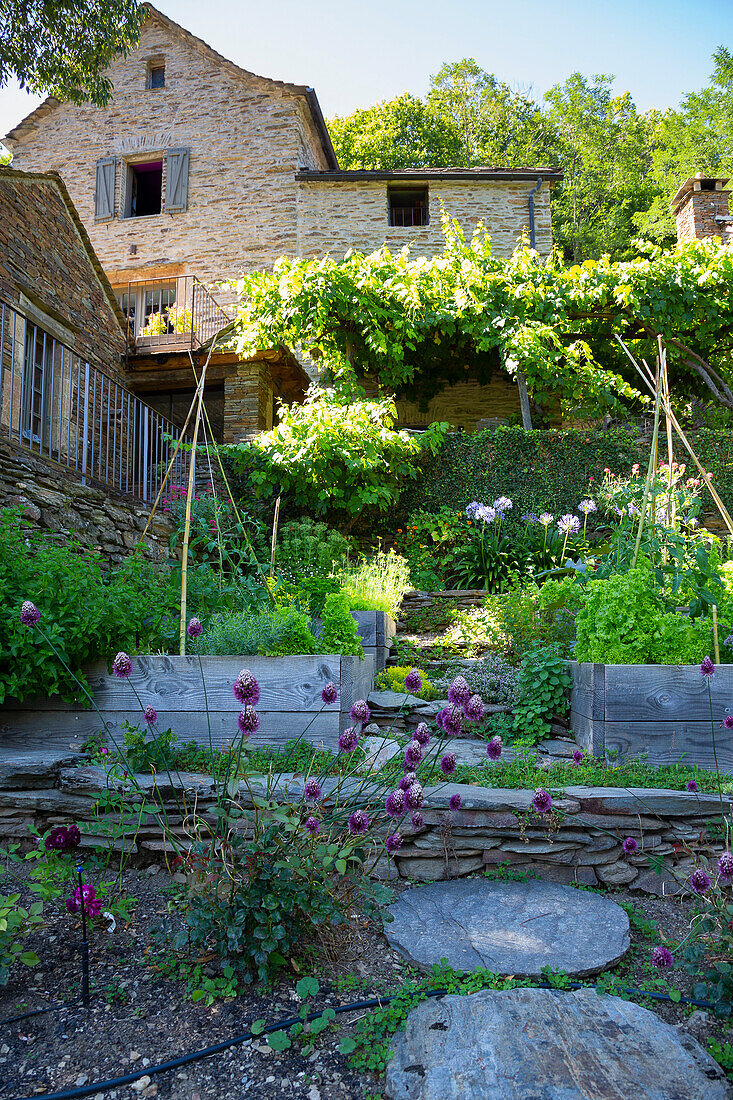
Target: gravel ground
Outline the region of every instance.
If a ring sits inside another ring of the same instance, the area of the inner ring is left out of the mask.
[[[134,920],[112,932],[94,930],[91,949],[92,1005],[87,1011],[80,1006],[35,1017],[4,1027],[0,1036],[0,1099],[27,1097],[84,1085],[137,1071],[243,1033],[252,1021],[263,1018],[270,1022],[297,1015],[301,1004],[293,989],[303,973],[314,973],[322,987],[312,1006],[319,1010],[399,987],[411,971],[388,945],[379,928],[364,923],[339,942],[306,944],[300,956],[300,972],[287,973],[270,991],[255,986],[234,999],[192,1003],[186,996],[185,984],[166,975],[166,962],[176,961],[176,953],[162,945],[155,932],[168,915],[166,903],[175,887],[167,872],[127,871],[123,888],[138,900]],[[97,1100],[156,1096],[164,1100],[228,1100],[232,1098],[306,1098],[312,1100],[373,1100],[382,1094],[378,1077],[356,1072],[336,1048],[360,1013],[341,1017],[343,1029],[324,1031],[307,1057],[296,1042],[287,1052],[274,1052],[259,1038],[203,1061],[153,1077],[144,1076],[134,1084],[90,1094]],[[65,912],[58,911],[32,944],[42,958],[35,969],[16,967],[10,984],[0,991],[0,1020],[52,1002],[74,998],[79,990],[79,929]],[[673,939],[685,933],[691,913],[689,904],[678,900],[640,897],[616,889],[610,896],[633,904],[640,918],[657,923],[662,934]],[[724,1026],[706,1013],[645,998],[640,1001],[668,1022],[687,1027],[704,1046],[708,1037],[727,1038]],[[616,972],[625,985],[637,986],[659,977],[648,962],[653,942],[648,929],[632,928],[632,949]],[[687,976],[674,970],[670,981],[685,994],[690,990]],[[204,964],[210,974],[218,973],[215,962]]]

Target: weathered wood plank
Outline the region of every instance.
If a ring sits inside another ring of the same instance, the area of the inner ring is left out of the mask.
[[[699,666],[647,665],[605,665],[605,718],[607,722],[674,721],[681,718],[689,722],[710,720],[708,692],[708,679],[700,675]],[[726,712],[733,713],[733,665],[723,665],[709,678],[715,723],[721,722]]]
[[[660,766],[679,763],[695,764],[708,770],[714,770],[715,764],[710,722],[679,720],[675,722],[660,721],[626,722],[605,722],[605,751],[618,752],[621,758],[645,756],[649,763]],[[733,731],[717,728],[715,738],[718,762],[722,771],[733,771]]]

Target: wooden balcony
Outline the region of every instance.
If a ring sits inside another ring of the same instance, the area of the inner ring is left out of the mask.
[[[130,353],[144,355],[194,351],[206,344],[223,328],[233,320],[214,298],[205,285],[196,276],[186,275],[128,282],[125,287],[116,287],[116,294],[123,312],[128,320]]]

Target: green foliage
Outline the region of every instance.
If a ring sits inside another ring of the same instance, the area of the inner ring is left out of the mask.
[[[404,666],[390,665],[378,672],[375,679],[375,690],[385,690],[400,693],[405,693],[405,677],[413,667],[409,665]],[[437,693],[431,682],[422,672],[423,688],[415,694],[419,697],[428,701],[438,697]]]
[[[440,167],[458,163],[457,135],[447,131],[443,121],[426,103],[406,92],[390,101],[381,102],[370,108],[358,110],[348,117],[335,117],[329,123],[329,130],[341,168],[367,170],[374,169],[391,170],[418,167]]]
[[[298,582],[307,577],[328,578],[345,564],[351,548],[351,541],[340,532],[326,525],[306,518],[284,524],[280,530],[276,560],[276,568],[291,580]]]
[[[342,593],[335,593],[327,596],[324,604],[319,645],[322,652],[363,657],[364,652],[359,639],[357,623],[350,613],[348,598]]]
[[[495,614],[499,633],[502,643],[507,650],[520,655],[539,642],[556,646],[563,655],[570,657],[575,636],[575,615],[582,602],[583,590],[573,579],[564,578],[560,580],[548,580],[540,587],[533,581],[527,581],[488,601]]]
[[[511,586],[518,576],[527,573],[531,563],[531,557],[525,545],[497,526],[480,523],[468,542],[454,552],[449,572],[451,587],[471,589],[484,588],[488,593],[502,592]]]
[[[562,716],[566,712],[568,704],[566,693],[572,685],[572,677],[568,671],[566,659],[552,646],[537,646],[528,651],[521,662],[517,679],[518,699],[514,707],[514,728],[524,742],[533,743],[545,736],[551,731],[551,720],[554,715]]]
[[[414,511],[397,531],[394,541],[395,549],[408,561],[413,588],[436,591],[446,586],[445,559],[450,557],[450,553],[465,536],[465,515],[444,505],[433,513],[422,509]]]
[[[176,737],[171,729],[156,732],[152,734],[150,730],[139,725],[132,726],[127,720],[123,720],[121,726],[123,733],[124,756],[129,767],[135,772],[156,772],[168,770],[171,765]]]
[[[366,506],[383,512],[393,505],[405,481],[414,476],[416,460],[423,450],[433,453],[442,440],[445,426],[434,424],[417,439],[405,431],[395,431],[396,409],[391,399],[369,400],[349,397],[334,391],[313,388],[304,403],[280,408],[278,426],[251,441],[228,446],[226,450],[237,474],[247,476],[256,495],[285,495],[290,505],[318,515],[334,509],[356,517]]]
[[[317,652],[317,643],[310,629],[308,616],[292,606],[278,606],[253,611],[227,612],[212,616],[200,636],[189,645],[190,651],[203,654],[226,655],[258,655],[280,656]]]
[[[368,557],[363,558],[353,567],[344,572],[342,578],[342,591],[347,597],[351,610],[373,609],[382,611],[396,619],[404,596],[410,585],[410,571],[408,562],[402,557],[392,551],[385,553],[380,551]]]
[[[196,490],[190,511],[189,550],[190,560],[206,563],[221,575],[235,579],[253,576],[257,568],[257,558],[264,559],[269,551],[268,535],[263,523],[242,505],[238,505],[239,519],[230,502],[210,490]],[[162,503],[163,511],[175,526],[169,542],[172,551],[179,548],[183,540],[186,514],[187,486],[172,485]]]
[[[43,901],[35,901],[27,908],[20,905],[20,893],[0,896],[0,987],[7,985],[11,971],[16,961],[28,966],[35,966],[39,961],[38,955],[33,951],[26,949],[23,942],[38,926],[43,924]]]
[[[106,71],[120,53],[126,54],[136,45],[145,12],[137,0],[74,0],[73,4],[50,4],[42,0],[7,0],[2,5],[3,33],[0,39],[0,88],[15,77],[22,87],[35,94],[51,95],[76,103],[90,102],[103,107],[110,99],[114,88]]]
[[[708,1039],[706,1050],[721,1066],[729,1076],[733,1071],[733,1045],[726,1042],[721,1044],[720,1042],[714,1039]]]

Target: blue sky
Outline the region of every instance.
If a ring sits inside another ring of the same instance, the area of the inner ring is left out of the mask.
[[[711,70],[710,55],[719,44],[733,45],[733,0],[514,0],[362,0],[266,0],[255,3],[238,0],[159,0],[157,7],[241,66],[270,77],[314,86],[326,116],[346,112],[407,91],[424,95],[430,75],[444,62],[471,55],[486,69],[516,88],[540,98],[547,89],[576,69],[590,76],[600,72],[616,74],[616,91],[629,90],[640,109],[676,105],[684,92],[706,85]],[[39,102],[13,87],[0,90],[0,136]]]

